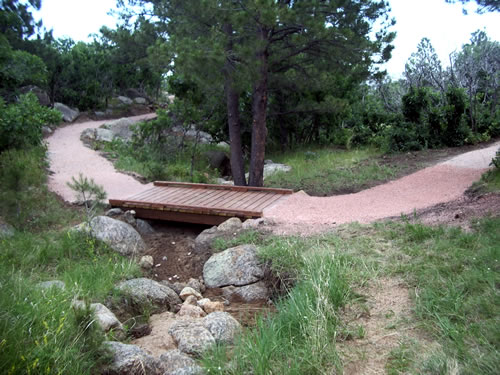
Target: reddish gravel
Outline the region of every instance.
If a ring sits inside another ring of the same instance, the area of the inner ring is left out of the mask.
[[[92,121],[73,124],[59,128],[47,139],[51,175],[48,182],[49,188],[60,196],[66,201],[73,202],[77,200],[74,191],[67,186],[67,182],[71,182],[71,177],[77,177],[80,173],[89,178],[93,178],[97,184],[102,185],[107,193],[108,198],[121,199],[141,191],[151,186],[142,184],[130,176],[117,172],[111,162],[100,156],[94,151],[84,146],[80,139],[81,132],[88,128],[96,128],[111,120]],[[155,117],[157,114],[148,114],[139,116],[131,117],[132,120],[138,121]]]
[[[303,192],[296,193],[288,198],[281,200],[274,206],[264,211],[264,217],[274,222],[273,231],[278,234],[301,234],[305,235],[325,231],[335,225],[351,222],[369,223],[383,218],[405,214],[412,214],[414,211],[457,199],[462,196],[466,189],[484,173],[500,144],[497,143],[487,148],[469,152],[432,167],[427,168],[397,180],[358,193],[328,197],[312,197]]]

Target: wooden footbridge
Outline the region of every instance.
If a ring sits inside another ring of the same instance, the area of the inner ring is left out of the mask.
[[[255,187],[219,185],[184,183],[174,182],[154,182],[154,187],[125,199],[108,199],[111,207],[117,207],[128,210],[135,210],[137,217],[141,218],[185,222],[202,224],[217,225],[232,217],[238,217],[243,220],[262,217],[263,210],[292,193],[293,190]]]

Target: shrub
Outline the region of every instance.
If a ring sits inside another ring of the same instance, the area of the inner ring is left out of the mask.
[[[61,120],[61,115],[58,111],[43,107],[39,103],[36,97],[32,92],[21,96],[19,102],[14,104],[6,105],[0,97],[0,153],[7,149],[16,148],[23,148],[29,146],[35,146],[40,144],[42,139],[42,126],[49,124],[58,124]]]

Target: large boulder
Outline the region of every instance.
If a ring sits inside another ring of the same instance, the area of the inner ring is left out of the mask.
[[[146,245],[138,232],[130,225],[122,221],[105,216],[97,216],[90,221],[90,228],[89,233],[96,238],[104,242],[116,251],[125,256],[135,256],[146,250]]]
[[[253,245],[240,245],[212,255],[205,264],[203,270],[203,276],[206,286],[212,288],[223,287],[232,285],[235,286],[242,286],[254,283],[260,281],[264,275],[264,269],[257,257],[257,248]]]
[[[199,375],[203,373],[202,368],[196,364],[194,360],[179,350],[175,349],[176,350],[170,350],[164,353],[160,357],[160,361],[162,362],[164,369],[164,375]]]
[[[117,98],[120,103],[124,105],[131,105],[133,102],[133,100],[128,97],[124,96],[118,96]]]
[[[107,129],[101,128],[88,128],[81,132],[80,139],[84,144],[92,146],[96,142],[112,142],[114,137],[113,132]]]
[[[108,122],[102,126],[110,130],[114,136],[114,137],[118,137],[126,141],[130,141],[133,135],[133,131],[131,127],[135,122],[128,118],[123,118]]]
[[[118,284],[117,288],[132,299],[135,303],[139,304],[150,303],[158,307],[165,307],[171,310],[175,305],[183,303],[182,302],[178,295],[172,289],[153,280],[145,278],[138,278],[125,281]]]
[[[111,363],[104,373],[112,375],[160,375],[164,373],[164,369],[161,361],[151,356],[135,345],[129,345],[114,341],[109,341],[104,343],[105,347],[110,353],[112,357]]]
[[[147,105],[148,102],[147,99],[146,99],[142,97],[137,97],[133,99],[133,101],[135,104],[142,105]]]
[[[54,105],[54,109],[55,109],[61,112],[63,116],[63,120],[66,122],[73,122],[78,117],[80,113],[78,109],[73,109],[61,103],[56,102]]]
[[[28,85],[28,86],[21,87],[19,90],[21,94],[26,94],[30,92],[34,94],[37,98],[40,105],[43,106],[50,106],[51,103],[50,98],[46,91],[43,90],[37,86],[32,85]]]
[[[215,339],[217,343],[232,344],[236,335],[241,331],[241,326],[239,322],[235,319],[228,313],[219,311],[208,314],[203,320],[203,324],[206,329],[210,332]]]

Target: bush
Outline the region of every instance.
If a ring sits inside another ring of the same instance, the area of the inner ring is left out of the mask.
[[[58,111],[43,107],[39,103],[37,98],[32,92],[21,96],[19,102],[14,104],[6,105],[0,97],[0,153],[7,149],[16,148],[16,149],[40,145],[42,138],[42,126],[49,124],[56,124],[60,122],[62,118]]]

